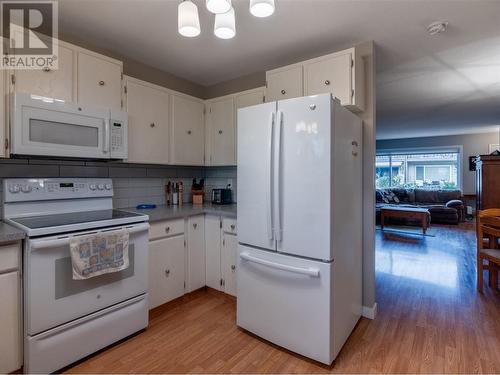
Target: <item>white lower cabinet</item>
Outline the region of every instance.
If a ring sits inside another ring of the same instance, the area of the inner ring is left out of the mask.
[[[206,271],[205,258],[205,234],[204,225],[205,221],[203,215],[190,217],[187,221],[187,233],[188,255],[187,267],[188,271],[187,284],[187,291],[190,292],[203,287],[206,285],[206,279],[205,275]]]
[[[222,222],[220,216],[205,215],[205,240],[206,262],[206,285],[211,288],[218,290],[223,291],[221,273],[221,232]]]
[[[149,304],[151,309],[183,295],[185,290],[185,241],[184,234],[179,234],[171,237],[150,241],[149,246]]]
[[[237,237],[235,234],[225,233],[224,231],[223,235],[221,259],[221,269],[223,284],[224,292],[231,295],[236,296],[237,289],[236,284],[237,253],[238,249]]]
[[[0,373],[8,373],[17,370],[21,367],[22,358],[21,345],[21,321],[22,317],[21,298],[21,290],[19,266],[20,252],[19,244],[10,244],[12,245],[0,246],[0,345]]]

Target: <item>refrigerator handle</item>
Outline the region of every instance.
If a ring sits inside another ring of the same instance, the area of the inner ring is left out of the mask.
[[[281,137],[283,121],[283,112],[278,110],[277,113],[276,139],[275,144],[276,149],[275,154],[275,160],[274,187],[275,193],[273,199],[274,203],[275,223],[275,235],[277,242],[282,240],[281,213]]]
[[[272,268],[294,273],[311,276],[312,277],[320,277],[320,270],[317,268],[308,267],[308,268],[299,267],[278,263],[257,257],[253,256],[246,252],[240,253],[240,258],[244,260],[266,266]]]
[[[267,171],[268,169],[268,187],[266,195],[267,223],[267,231],[269,240],[274,240],[273,227],[272,211],[273,201],[273,140],[274,134],[275,116],[275,112],[272,112],[270,119],[271,124],[270,129],[270,134],[268,146]]]

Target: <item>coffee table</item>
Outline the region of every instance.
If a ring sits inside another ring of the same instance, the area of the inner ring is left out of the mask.
[[[381,230],[384,230],[385,222],[386,218],[412,219],[420,222],[424,236],[430,224],[430,214],[428,209],[413,207],[382,206],[381,209]]]

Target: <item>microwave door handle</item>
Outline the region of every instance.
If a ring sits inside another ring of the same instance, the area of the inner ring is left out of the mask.
[[[105,153],[109,153],[110,147],[110,121],[109,119],[105,119],[104,122],[104,133],[103,148],[103,152]]]

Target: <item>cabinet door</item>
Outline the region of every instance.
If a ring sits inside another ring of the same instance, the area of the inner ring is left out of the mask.
[[[265,88],[260,88],[258,89],[238,94],[236,94],[235,100],[235,104],[236,110],[246,107],[255,105],[260,104],[264,102]]]
[[[233,234],[225,233],[223,235],[222,260],[222,268],[224,283],[224,289],[225,293],[235,296],[237,295],[236,273],[237,271],[237,236]]]
[[[266,102],[268,102],[303,96],[303,69],[301,65],[287,69],[274,72],[268,72],[266,77],[267,83],[266,98]]]
[[[21,318],[20,297],[20,277],[19,272],[11,272],[9,273],[0,275],[0,342],[0,373],[8,373],[16,370],[21,367],[21,333],[20,329],[21,325],[20,318]]]
[[[128,128],[128,140],[129,144],[128,149],[128,162],[167,164],[169,155],[168,151],[169,139],[169,96],[166,90],[157,89],[149,85],[140,83],[136,80],[132,80],[126,79],[127,95],[126,107],[129,119]]]
[[[309,63],[305,65],[306,87],[306,95],[315,95],[325,93],[331,93],[340,100],[342,105],[350,105],[352,102],[352,56],[350,52],[342,55],[335,56]]]
[[[190,292],[203,287],[206,285],[206,279],[205,275],[206,271],[205,256],[205,241],[204,220],[204,216],[196,216],[188,219],[187,223],[188,227],[187,231],[188,235],[187,242],[188,240],[188,290]]]
[[[206,266],[206,284],[207,286],[217,290],[222,290],[221,281],[221,221],[220,217],[207,215],[205,217],[205,232]]]
[[[8,121],[9,111],[5,111],[8,106],[8,90],[7,79],[8,75],[7,70],[0,70],[0,157],[4,157],[7,156],[7,150],[5,146],[6,144],[5,140],[7,135],[8,129],[7,125]]]
[[[80,51],[78,54],[78,77],[77,81],[78,93],[78,102],[85,105],[93,105],[106,108],[121,109],[121,99],[122,84],[121,80],[122,68],[120,64]]]
[[[172,164],[181,165],[203,165],[204,163],[204,113],[204,104],[197,100],[186,97],[173,94],[171,97],[171,127],[172,131],[171,142],[171,160]]]
[[[235,165],[235,128],[234,124],[235,120],[233,97],[222,100],[213,102],[209,106],[209,112],[207,118],[207,122],[210,154],[209,157],[209,165]]]
[[[185,268],[184,235],[181,235],[149,242],[149,304],[151,309],[183,295],[184,294]]]
[[[70,102],[75,101],[73,96],[74,82],[75,54],[74,50],[59,44],[58,69],[36,70],[15,70],[15,83],[12,88],[17,92],[22,92],[52,98],[59,99]]]

